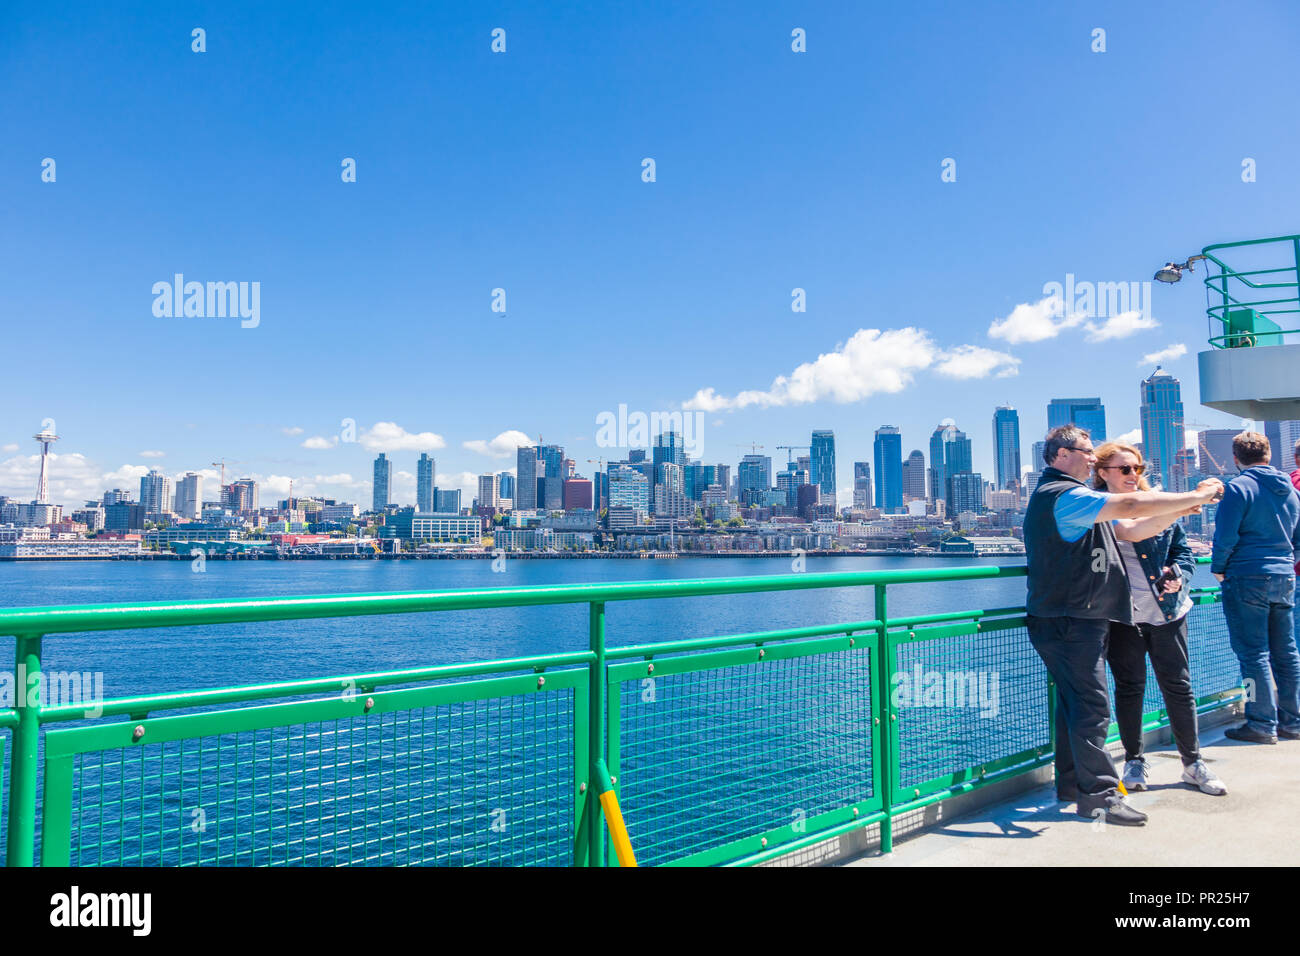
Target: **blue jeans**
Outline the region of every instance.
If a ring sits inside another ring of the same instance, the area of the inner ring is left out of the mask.
[[[1258,732],[1275,735],[1279,728],[1289,731],[1300,731],[1300,654],[1297,649],[1294,615],[1295,576],[1269,574],[1265,575],[1227,575],[1222,585],[1223,606],[1232,649],[1240,664],[1243,679],[1250,681],[1245,712],[1247,725]]]

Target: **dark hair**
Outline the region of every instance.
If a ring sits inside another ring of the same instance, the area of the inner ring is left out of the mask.
[[[1232,445],[1234,457],[1242,464],[1248,466],[1267,463],[1271,458],[1271,447],[1267,437],[1259,433],[1251,431],[1244,431],[1234,436]]]
[[[1076,445],[1081,439],[1090,439],[1089,431],[1071,423],[1053,429],[1047,433],[1043,454],[1045,464],[1052,466],[1060,450]]]

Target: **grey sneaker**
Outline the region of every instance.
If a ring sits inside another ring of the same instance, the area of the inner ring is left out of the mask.
[[[1149,774],[1149,767],[1143,756],[1135,759],[1126,761],[1122,781],[1126,791],[1133,792],[1142,791],[1148,789],[1146,779]]]
[[[1227,791],[1226,786],[1202,760],[1198,760],[1191,765],[1183,767],[1182,782],[1197,787],[1204,793],[1217,796],[1225,795]]]

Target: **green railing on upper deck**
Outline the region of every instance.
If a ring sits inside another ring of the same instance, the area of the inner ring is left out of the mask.
[[[0,718],[11,737],[6,860],[15,865],[44,865],[466,863],[606,865],[608,855],[594,769],[604,759],[641,863],[753,864],[875,823],[888,853],[895,816],[1043,765],[1052,759],[1053,717],[1049,680],[1027,638],[1023,607],[887,617],[888,586],[1024,576],[1024,566],[950,568],[431,592],[1,610],[0,633],[16,636],[16,668],[38,687],[43,637],[71,632],[563,604],[588,604],[588,649],[579,652],[106,700],[92,721],[83,706],[19,699]],[[607,602],[844,587],[871,587],[874,615],[868,620],[618,647],[606,644]],[[1239,679],[1214,589],[1197,590],[1191,621],[1194,689],[1202,707],[1221,706],[1239,696]],[[899,675],[992,675],[995,699],[967,684],[974,706],[898,700]],[[1148,726],[1164,721],[1155,681],[1148,679]]]
[[[1215,349],[1283,345],[1286,336],[1300,330],[1300,235],[1287,236],[1210,245],[1201,250],[1208,263],[1218,267],[1217,273],[1207,267],[1208,274],[1204,281],[1210,301],[1206,309],[1211,325],[1209,342]],[[1243,257],[1252,254],[1280,256],[1278,265],[1237,271],[1221,258],[1224,250],[1238,250]],[[1276,290],[1292,290],[1288,295]]]

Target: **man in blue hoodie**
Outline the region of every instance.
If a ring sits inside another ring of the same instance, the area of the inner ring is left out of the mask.
[[[1233,438],[1234,460],[1241,473],[1228,484],[1217,510],[1211,570],[1222,585],[1222,599],[1231,645],[1247,683],[1246,724],[1224,732],[1231,739],[1262,744],[1276,744],[1279,737],[1300,740],[1300,661],[1294,628],[1295,562],[1300,559],[1300,499],[1288,476],[1268,464],[1272,452],[1266,436],[1246,430]]]

